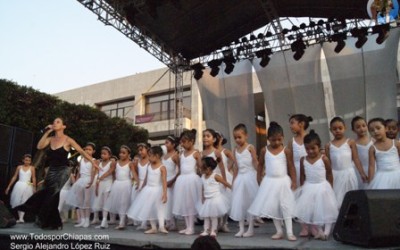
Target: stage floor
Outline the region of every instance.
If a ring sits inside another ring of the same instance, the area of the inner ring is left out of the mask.
[[[18,224],[12,228],[0,229],[0,249],[89,249],[152,249],[151,245],[156,248],[179,249],[190,249],[191,244],[199,235],[187,236],[180,235],[176,232],[171,232],[167,235],[158,234],[152,235],[146,235],[141,231],[137,231],[134,226],[129,226],[124,230],[115,230],[112,225],[107,229],[96,229],[92,226],[88,228],[75,228],[71,222],[64,223],[64,228],[58,231],[50,230],[43,230],[34,226],[33,223]],[[256,234],[250,238],[235,238],[234,235],[238,229],[236,223],[230,221],[229,226],[232,232],[230,233],[219,233],[217,239],[223,249],[363,249],[363,248],[350,245],[346,245],[336,241],[331,237],[326,241],[315,240],[310,238],[299,238],[294,242],[290,242],[286,240],[275,240],[269,239],[275,230],[272,221],[267,221],[255,230]],[[294,231],[297,235],[300,230],[299,225],[295,222]],[[61,248],[56,248],[55,244],[66,244]],[[196,226],[196,232],[200,232],[202,228],[201,226]],[[396,249],[394,248],[385,248],[388,249]]]

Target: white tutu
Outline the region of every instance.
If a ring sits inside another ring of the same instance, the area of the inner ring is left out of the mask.
[[[169,220],[173,218],[173,202],[174,204],[173,198],[174,190],[174,186],[170,188],[167,188],[167,197],[166,212],[166,216],[167,220]]]
[[[86,176],[80,178],[74,183],[69,191],[67,196],[66,199],[66,203],[71,206],[80,208],[85,209],[90,208],[91,202],[91,197],[93,185],[91,187],[87,188],[86,188],[89,183],[91,178]]]
[[[338,170],[332,170],[333,174],[333,189],[336,196],[337,201],[339,209],[341,205],[345,195],[348,191],[357,190],[358,188],[358,182],[356,174],[354,167],[349,167],[349,168],[337,171]]]
[[[291,179],[286,175],[282,177],[271,177],[265,176],[262,181],[258,192],[255,198],[248,211],[251,214],[255,216],[272,218],[275,219],[284,219],[292,217],[295,204],[294,194],[291,188]]]
[[[122,214],[120,215],[126,214],[127,211],[130,205],[131,188],[132,190],[131,183],[132,183],[130,179],[126,179],[128,180],[115,180],[112,185],[110,193],[106,202],[103,209],[111,213],[118,214]]]
[[[22,204],[31,196],[33,195],[33,187],[31,183],[29,182],[21,181],[17,181],[13,188],[12,193],[11,191],[10,204],[12,208],[13,208]]]
[[[92,193],[92,211],[95,212],[102,211],[106,201],[106,197],[107,199],[110,192],[113,181],[112,178],[108,178],[110,179],[105,179],[99,182],[98,190],[98,194],[96,196],[95,188],[96,190],[96,186],[94,185]]]
[[[248,209],[252,203],[257,193],[258,187],[256,176],[256,171],[249,171],[245,173],[239,173],[234,181],[232,189],[232,193],[231,208],[230,212],[229,217],[236,221],[245,220],[248,216]]]
[[[294,216],[298,218],[302,222],[309,224],[320,225],[337,222],[336,221],[338,214],[338,206],[335,194],[330,184],[326,181],[318,183],[310,183],[306,181],[303,186],[296,190],[296,205],[294,213]]]
[[[132,204],[128,210],[127,215],[130,218],[134,220],[140,221],[153,220],[157,220],[161,215],[165,219],[170,219],[166,217],[166,204],[162,202],[162,195],[163,191],[162,186],[146,186],[139,192],[138,192],[135,200]]]
[[[142,181],[141,181],[139,186],[138,188],[136,182],[135,185],[132,186],[131,194],[130,199],[131,204],[133,203],[137,196],[140,191],[139,191],[142,187],[144,182]]]
[[[173,214],[179,216],[186,216],[197,215],[198,213],[196,206],[197,202],[201,199],[201,195],[202,185],[200,177],[196,174],[183,174],[178,177],[175,183],[174,188]]]
[[[380,171],[378,170],[368,188],[371,189],[400,189],[400,169],[394,169],[396,170],[386,171],[382,170]]]
[[[199,217],[201,218],[216,217],[220,217],[228,213],[229,211],[229,202],[226,197],[222,194],[220,193],[214,197],[205,199],[204,203],[199,202],[198,210],[199,212]]]

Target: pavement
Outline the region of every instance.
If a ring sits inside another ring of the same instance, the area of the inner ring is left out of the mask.
[[[113,225],[106,229],[97,229],[93,226],[86,228],[75,228],[73,222],[66,222],[62,230],[43,230],[37,227],[32,223],[18,224],[10,228],[4,229],[0,229],[0,249],[21,249],[25,250],[30,249],[96,249],[153,249],[159,247],[169,249],[189,249],[194,240],[199,237],[199,234],[202,230],[202,226],[196,226],[196,234],[191,236],[180,235],[176,232],[170,232],[166,235],[162,234],[147,235],[141,231],[137,231],[135,227],[129,226],[124,230],[116,230]],[[255,235],[250,238],[235,238],[234,235],[238,230],[236,222],[229,222],[229,227],[232,233],[218,233],[217,240],[223,249],[363,249],[365,248],[345,244],[335,241],[332,236],[326,241],[316,240],[313,238],[302,238],[298,237],[297,241],[291,242],[285,239],[281,240],[272,240],[271,236],[275,233],[275,229],[271,221],[266,220],[264,224],[255,229]],[[300,226],[295,222],[294,230],[296,237],[300,231]],[[382,249],[400,249],[400,246],[396,248],[379,248]],[[182,221],[178,223],[182,228]]]

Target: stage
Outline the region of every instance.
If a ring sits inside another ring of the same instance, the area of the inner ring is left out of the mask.
[[[127,249],[189,249],[194,240],[198,237],[198,234],[191,236],[185,236],[181,235],[176,232],[171,232],[167,235],[158,234],[152,235],[147,235],[131,226],[122,231],[116,230],[111,226],[107,229],[95,229],[93,225],[89,228],[75,228],[71,222],[64,223],[64,229],[57,231],[45,230],[35,227],[32,223],[18,224],[12,228],[0,229],[0,250],[11,249],[102,249],[124,250]],[[223,249],[363,249],[363,248],[350,245],[346,245],[336,241],[331,237],[326,241],[322,241],[309,238],[299,238],[294,242],[290,242],[286,240],[275,240],[269,239],[274,232],[274,227],[271,221],[267,221],[256,229],[256,233],[254,237],[248,238],[235,238],[234,235],[237,230],[237,224],[233,222],[228,223],[232,233],[219,233],[217,239]],[[296,222],[294,229],[295,234],[298,235],[300,228]],[[202,228],[201,226],[196,226],[196,232],[200,232]]]

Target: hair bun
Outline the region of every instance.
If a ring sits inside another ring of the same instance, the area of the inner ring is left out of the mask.
[[[309,122],[312,122],[313,120],[314,119],[310,116],[307,117],[307,118]]]
[[[314,129],[311,129],[309,133],[311,135],[315,135],[316,133]]]
[[[191,129],[191,131],[195,136],[197,132],[197,130],[195,129]]]
[[[280,125],[276,122],[274,121],[273,121],[270,122],[270,127],[276,127]]]

